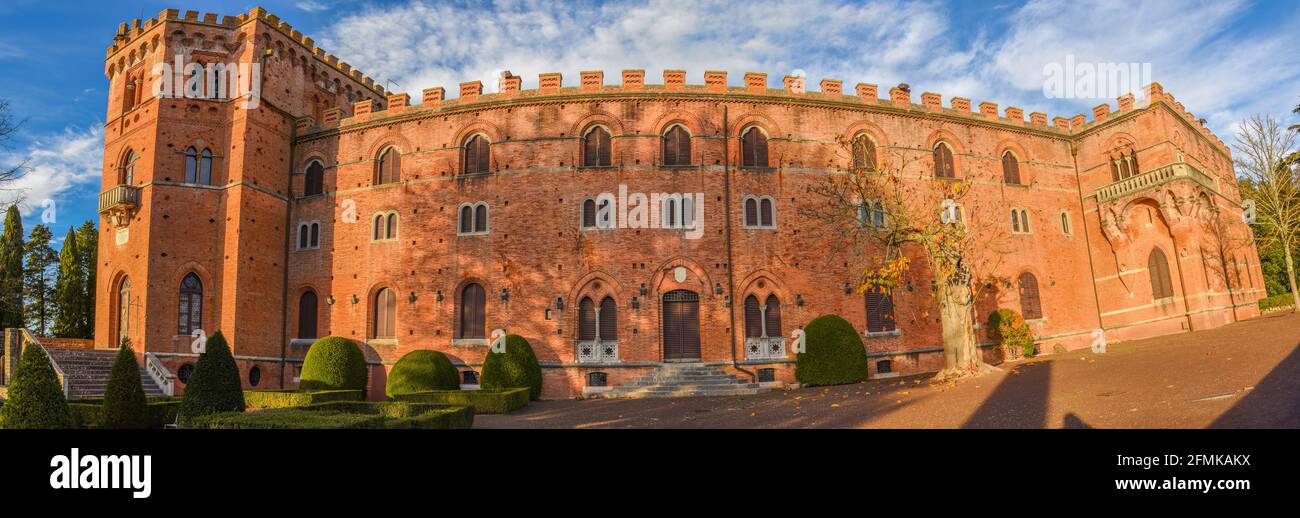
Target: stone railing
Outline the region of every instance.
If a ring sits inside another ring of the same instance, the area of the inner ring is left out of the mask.
[[[591,363],[595,364],[618,363],[619,359],[618,341],[590,340],[581,340],[576,343],[577,349],[577,353],[576,358],[578,363]]]
[[[173,396],[175,393],[175,381],[176,377],[162,362],[153,352],[146,352],[144,356],[147,370],[150,376],[166,396]]]
[[[1154,188],[1176,180],[1183,179],[1193,181],[1213,191],[1218,192],[1218,188],[1216,180],[1186,163],[1181,162],[1172,164],[1109,184],[1098,189],[1096,193],[1099,203],[1116,199],[1141,191]]]
[[[746,360],[763,360],[782,359],[786,358],[785,337],[747,337],[745,340]]]
[[[98,211],[102,213],[110,211],[114,209],[131,209],[139,205],[141,188],[122,184],[113,187],[99,194],[98,203]]]
[[[6,386],[12,382],[13,376],[17,369],[22,354],[30,347],[42,348],[48,359],[49,355],[38,338],[25,328],[12,328],[5,330],[4,341],[4,350],[5,356],[3,381]],[[58,364],[51,358],[50,363],[55,372],[65,396],[68,392],[68,381],[64,372]]]

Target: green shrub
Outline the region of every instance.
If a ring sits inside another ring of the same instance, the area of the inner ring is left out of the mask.
[[[1282,293],[1265,298],[1259,299],[1258,304],[1261,312],[1267,311],[1272,309],[1294,307],[1294,301],[1291,293]]]
[[[299,388],[305,390],[366,390],[368,381],[368,368],[364,354],[354,341],[337,336],[329,336],[317,340],[311,345],[305,357],[300,377]]]
[[[796,364],[796,380],[805,385],[831,385],[855,383],[868,379],[869,374],[867,359],[862,339],[852,325],[837,315],[824,315],[813,320],[805,327],[806,351],[797,355]]]
[[[115,429],[140,429],[150,427],[146,398],[141,379],[140,370],[133,351],[128,344],[120,348],[110,372],[102,405],[102,414],[97,426],[102,428]]]
[[[43,348],[38,346],[29,346],[23,352],[8,391],[8,398],[5,404],[0,407],[0,428],[15,429],[43,429],[72,428],[74,424],[61,384],[50,360]]]
[[[205,416],[192,420],[186,427],[198,428],[254,429],[263,428],[298,429],[306,428],[327,429],[360,428],[414,428],[427,429],[468,428],[472,426],[474,411],[469,407],[452,407],[440,405],[398,402],[375,402],[353,401],[322,403],[299,408],[283,408],[244,413],[227,413]]]
[[[174,423],[182,401],[181,397],[158,397],[149,398],[145,408],[145,424],[142,428],[161,428],[165,425]],[[102,428],[102,418],[104,414],[104,404],[103,399],[78,399],[69,401],[69,406],[73,416],[76,426],[80,428]]]
[[[541,370],[535,355],[527,340],[518,335],[511,334],[506,337],[506,348],[505,353],[489,352],[482,367],[481,386],[486,389],[530,388],[530,400],[536,400],[540,397],[542,382]]]
[[[222,333],[218,331],[207,339],[204,353],[200,357],[186,386],[179,412],[182,424],[188,419],[203,415],[225,412],[244,412],[245,404],[239,370],[233,358]]]
[[[299,390],[250,390],[243,392],[247,409],[289,408],[334,401],[359,401],[365,398],[363,391],[355,390],[311,391]]]
[[[1011,356],[1018,352],[1026,357],[1033,357],[1035,353],[1035,345],[1032,331],[1019,313],[1011,309],[1003,308],[990,313],[987,324],[989,337]]]
[[[530,402],[530,390],[525,388],[499,390],[494,389],[443,391],[430,391],[400,394],[393,397],[396,401],[427,403],[460,406],[469,406],[474,408],[476,414],[505,414],[521,408]]]
[[[399,359],[388,374],[386,382],[386,395],[391,398],[395,395],[438,390],[459,390],[459,373],[448,358],[441,352],[426,350],[417,350],[408,353]]]

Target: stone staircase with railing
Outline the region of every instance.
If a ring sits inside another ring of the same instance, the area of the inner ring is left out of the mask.
[[[757,383],[749,383],[715,368],[699,363],[667,363],[660,367],[613,389],[596,395],[601,398],[637,398],[713,396],[752,395],[768,390]]]
[[[104,396],[110,371],[118,353],[117,349],[70,349],[47,347],[46,350],[51,360],[64,374],[67,386],[67,398],[72,399],[99,398]],[[147,397],[164,396],[164,392],[145,369],[141,368],[139,373]]]

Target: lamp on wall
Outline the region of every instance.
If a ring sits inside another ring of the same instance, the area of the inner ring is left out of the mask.
[[[801,294],[796,294],[795,301],[795,305],[800,307],[804,306],[804,300]]]
[[[443,292],[440,290],[436,292],[435,297],[436,301],[440,302],[444,300],[444,296]]]
[[[720,295],[723,293],[723,289],[720,283],[715,283],[714,290],[715,295]]]
[[[334,305],[336,301],[334,297],[331,294],[329,297],[328,295],[326,301],[328,305]]]
[[[852,292],[852,288],[850,283],[846,281],[843,285],[843,288],[844,294],[849,294]]]
[[[351,301],[353,305],[357,305],[360,301],[359,297],[355,294],[353,294],[351,298]]]
[[[564,299],[561,297],[557,297],[555,301],[555,309],[559,310],[563,310],[565,306]]]
[[[408,296],[408,302],[412,304],[414,304],[417,300],[417,296],[415,292],[410,292]]]
[[[646,284],[642,282],[639,289],[640,295],[644,297],[648,294],[648,289]]]
[[[505,301],[509,300],[509,296],[510,296],[508,288],[503,288],[501,291],[500,296],[501,300]]]
[[[637,297],[633,297],[630,302],[631,308],[635,310],[641,309],[640,308],[640,301]]]

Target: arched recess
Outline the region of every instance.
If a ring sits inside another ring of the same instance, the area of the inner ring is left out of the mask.
[[[220,308],[217,299],[219,288],[214,278],[208,269],[199,263],[192,261],[188,261],[172,272],[166,290],[167,295],[164,299],[171,310],[170,315],[177,316],[179,311],[177,294],[184,278],[191,273],[197,276],[202,286],[202,297],[201,328],[207,336],[215,331],[215,324],[218,320]],[[135,289],[137,293],[141,293],[142,286],[137,285]],[[176,327],[174,320],[169,327],[174,331]]]
[[[718,133],[715,127],[700,117],[696,113],[678,108],[668,109],[653,125],[655,135],[662,136],[671,125],[678,124],[683,125],[693,139],[703,136]]]
[[[656,299],[664,293],[679,289],[683,289],[697,292],[702,299],[714,296],[714,284],[704,267],[694,261],[683,257],[674,257],[661,264],[655,271],[648,286],[650,290],[648,296]],[[686,279],[680,282],[675,279],[675,271],[678,266],[686,270]]]
[[[502,143],[505,139],[504,132],[496,125],[490,122],[483,120],[475,120],[457,130],[452,141],[448,143],[448,147],[457,148],[463,146],[467,139],[472,135],[481,133],[487,137],[493,149],[491,153],[495,156],[497,152],[495,148],[497,144]]]
[[[373,161],[377,159],[380,152],[389,146],[394,147],[401,152],[404,158],[415,151],[415,147],[411,143],[403,134],[395,130],[391,130],[385,132],[372,140],[364,159]],[[330,162],[322,159],[322,162],[328,165]]]
[[[461,317],[464,305],[462,298],[468,285],[477,284],[483,289],[484,295],[483,311],[484,319],[484,338],[489,337],[492,329],[492,319],[495,303],[499,298],[500,294],[494,286],[483,278],[471,276],[462,279],[456,286],[452,295],[452,299],[454,303],[451,319],[452,335],[454,339],[465,339],[461,334]]]
[[[941,143],[946,144],[952,153],[954,175],[954,179],[970,179],[972,172],[966,156],[969,152],[962,141],[954,134],[944,129],[936,129],[927,137],[925,150],[927,154],[926,159],[922,161],[926,168],[926,175],[933,175],[934,167],[932,157],[934,148]]]
[[[1002,158],[1006,152],[1010,152],[1016,159],[1018,166],[1019,180],[1019,185],[1029,186],[1033,184],[1034,176],[1034,169],[1030,163],[1031,158],[1023,146],[1013,139],[1005,139],[998,143],[994,157],[996,164],[995,170],[997,179],[1002,179],[1004,172],[1002,166]]]
[[[588,131],[592,126],[597,125],[603,126],[609,131],[614,139],[618,139],[622,135],[626,134],[626,130],[622,122],[619,118],[608,112],[601,110],[593,110],[592,112],[578,120],[575,124],[571,125],[567,134],[577,137],[580,137]]]

